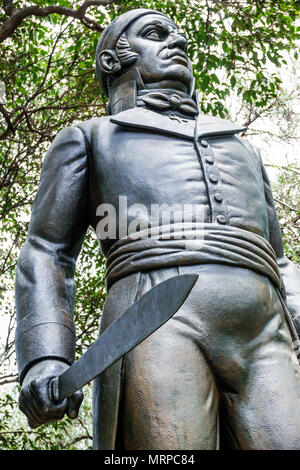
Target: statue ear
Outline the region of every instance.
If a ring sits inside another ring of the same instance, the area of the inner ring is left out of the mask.
[[[121,65],[119,60],[114,50],[104,50],[99,54],[98,59],[99,63],[102,70],[104,72],[107,74],[114,74],[118,73],[121,69]]]

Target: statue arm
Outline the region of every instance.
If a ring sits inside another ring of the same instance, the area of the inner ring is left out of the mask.
[[[299,335],[300,329],[300,268],[286,257],[284,255],[282,239],[280,226],[277,215],[268,176],[262,163],[262,171],[264,182],[265,194],[267,206],[269,223],[269,234],[270,242],[277,255],[277,261],[284,286],[284,294],[287,306],[293,319]]]
[[[76,127],[71,127],[61,131],[54,140],[44,160],[39,187],[33,206],[27,239],[18,258],[15,289],[17,320],[16,343],[17,359],[21,383],[28,370],[42,360],[47,364],[51,358],[67,365],[73,363],[75,348],[75,331],[73,319],[73,311],[75,300],[75,288],[74,277],[75,265],[89,221],[88,201],[89,175],[87,151],[82,131]]]

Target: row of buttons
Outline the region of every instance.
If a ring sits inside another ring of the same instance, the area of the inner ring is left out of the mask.
[[[217,174],[211,172],[208,176],[209,179],[213,184],[217,184],[219,182],[219,178]],[[211,155],[205,155],[204,158],[206,163],[210,165],[214,165],[215,161],[214,157]],[[224,215],[220,214],[218,214],[216,220],[221,224],[225,224],[227,223],[227,219]],[[217,192],[214,194],[214,198],[216,202],[220,203],[223,201],[223,197],[221,193]],[[200,143],[203,148],[207,148],[209,144],[206,140],[202,139]]]

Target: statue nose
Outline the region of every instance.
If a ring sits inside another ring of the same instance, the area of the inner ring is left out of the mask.
[[[178,34],[174,32],[175,33],[171,33],[169,37],[170,39],[168,46],[169,48],[173,48],[178,47],[182,49],[185,53],[187,50],[188,44],[186,38],[181,35]]]

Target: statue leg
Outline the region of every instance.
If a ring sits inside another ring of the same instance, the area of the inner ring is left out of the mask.
[[[222,437],[224,432],[231,447],[242,449],[300,449],[300,367],[293,349],[292,340],[276,290],[272,283],[265,277],[247,269],[216,265],[199,268],[199,278],[184,306],[184,314],[194,326],[197,333],[196,340],[217,380],[220,396],[220,424]],[[177,318],[181,319],[179,310]]]
[[[231,447],[242,449],[300,449],[300,367],[293,351],[292,342],[275,288],[267,278],[247,269],[220,265],[203,265],[180,268],[178,273],[199,272],[199,278],[183,306],[172,319],[126,356],[123,365],[123,383],[120,388],[117,441],[117,449],[153,449],[157,450],[176,449],[214,449],[219,447],[218,430],[219,394],[221,398],[221,413],[220,421],[221,435],[225,434]],[[143,273],[139,282],[135,280],[138,290],[132,295],[140,295],[165,278],[178,274],[174,269]],[[112,307],[108,311],[123,311],[125,294],[133,290],[123,280],[116,286],[115,297],[111,291]],[[96,419],[98,428],[103,430],[103,420]],[[111,401],[111,394],[104,404],[105,410]],[[121,288],[124,283],[124,296]],[[100,448],[112,448],[105,445]]]
[[[124,365],[124,372],[123,393],[120,405],[120,415],[117,445],[118,450],[136,450],[141,449],[156,450],[218,449],[218,393],[212,373],[202,353],[193,340],[195,333],[192,326],[179,321],[174,317],[127,355]]]
[[[273,314],[256,340],[249,344],[244,350],[246,362],[240,370],[243,379],[236,387],[236,393],[227,389],[222,396],[223,410],[224,410],[222,422],[227,431],[228,440],[233,448],[241,449],[300,450],[300,366],[292,348],[292,343],[289,332],[285,323],[281,306],[274,290],[273,303]]]

